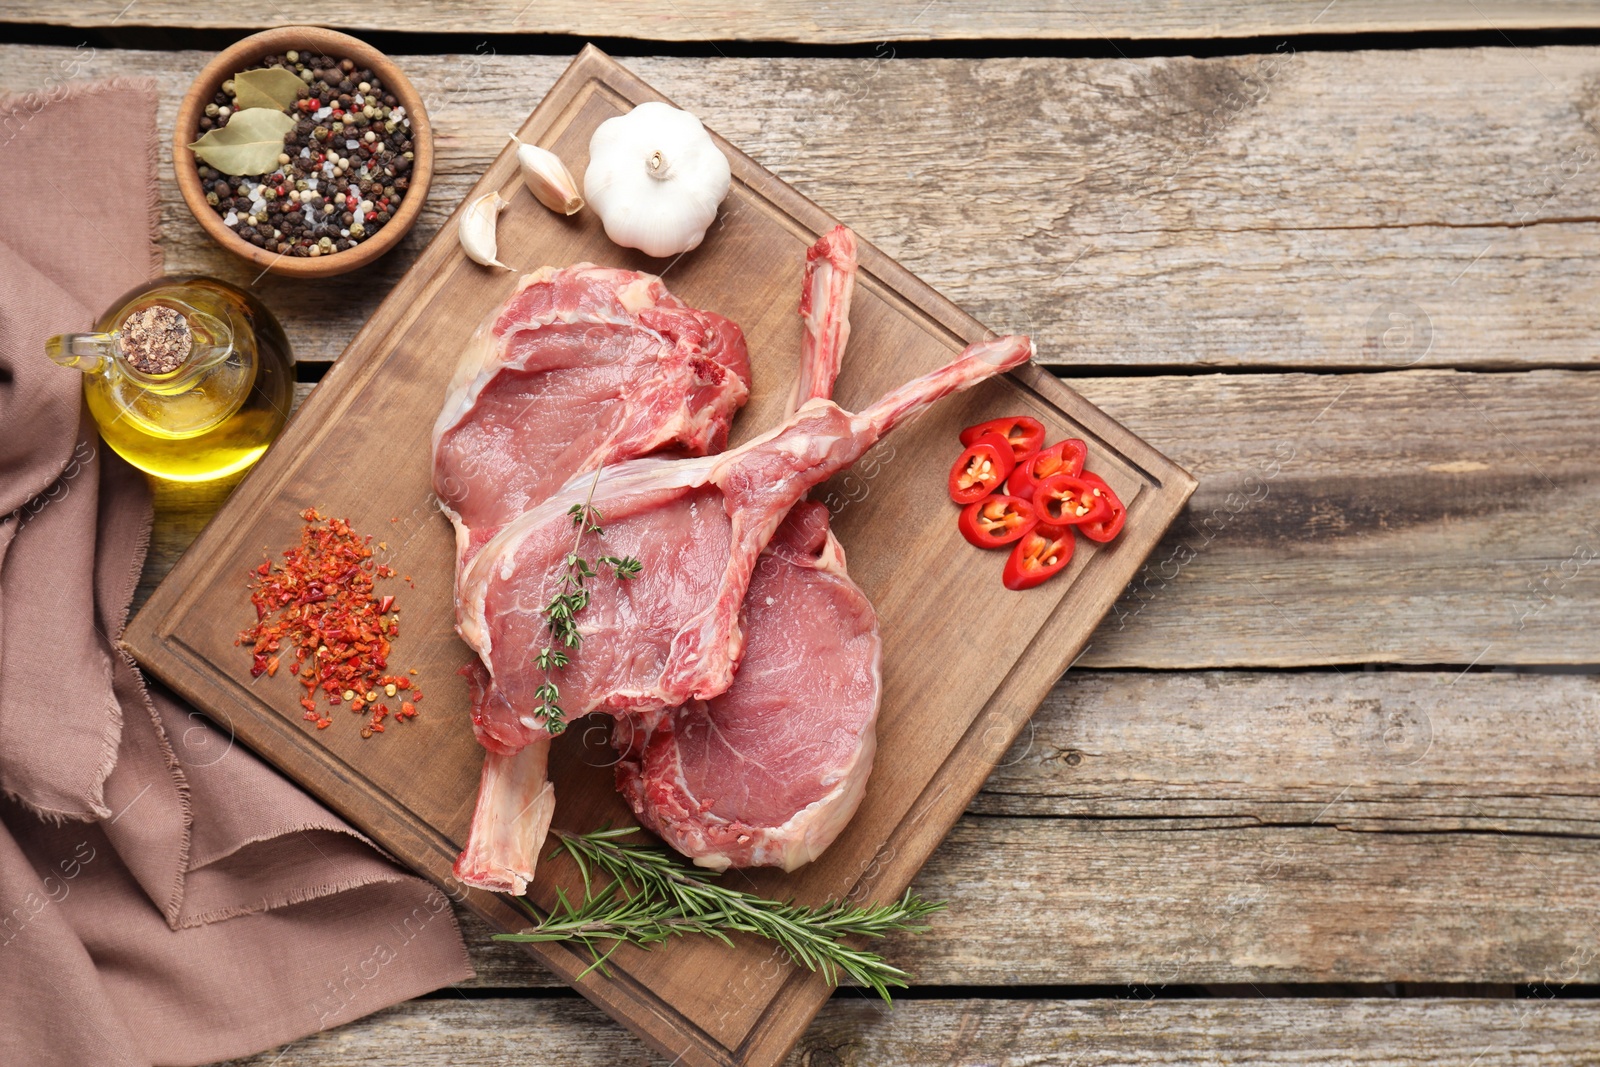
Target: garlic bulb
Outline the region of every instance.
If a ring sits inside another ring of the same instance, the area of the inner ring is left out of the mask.
[[[626,114],[602,122],[590,141],[590,161],[584,176],[584,193],[591,207],[599,214],[609,239],[622,246],[636,248],[654,257],[670,257],[698,247],[730,187],[730,164],[695,116],[660,102],[646,102]]]
[[[487,266],[497,266],[509,270],[515,270],[497,259],[496,223],[498,214],[509,205],[509,201],[501,197],[497,191],[492,191],[471,202],[464,211],[458,226],[458,238],[465,254],[476,263]]]
[[[518,145],[517,158],[525,184],[540,203],[551,210],[570,216],[583,208],[585,201],[577,192],[576,183],[568,169],[558,156],[540,146],[524,143],[514,133],[509,136]]]

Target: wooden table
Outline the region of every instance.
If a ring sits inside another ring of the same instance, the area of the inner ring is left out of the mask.
[[[285,320],[308,390],[587,36],[648,39],[608,45],[646,78],[995,328],[1033,332],[1044,362],[1203,481],[1191,506],[916,884],[952,904],[928,935],[892,940],[887,951],[918,980],[891,1012],[847,988],[822,1013],[794,1058],[802,1064],[1327,1062],[1479,1064],[1577,1063],[1600,1046],[1600,784],[1600,565],[1600,280],[1600,38],[1578,28],[1600,25],[1596,4],[1254,0],[1220,15],[1183,2],[1148,11],[1130,0],[968,7],[943,2],[721,6],[692,0],[522,7],[523,0],[375,5],[336,0],[318,13],[397,52],[432,108],[440,166],[424,218],[400,251],[370,270],[319,284],[262,279],[206,242],[168,182],[162,194],[166,266],[249,283]],[[247,1061],[256,1067],[341,1063],[645,1064],[654,1057],[522,955],[466,921],[476,980]],[[162,83],[164,127],[205,52],[154,46],[220,47],[249,13],[167,0],[98,7],[17,0],[1,15],[0,91],[30,90],[71,76],[154,75]],[[162,486],[145,590],[161,578],[227,491]]]

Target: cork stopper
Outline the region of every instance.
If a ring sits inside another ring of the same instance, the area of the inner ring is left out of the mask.
[[[131,315],[121,325],[119,343],[121,354],[135,370],[148,375],[165,375],[177,370],[190,356],[193,346],[193,336],[185,317],[173,308],[154,304]]]

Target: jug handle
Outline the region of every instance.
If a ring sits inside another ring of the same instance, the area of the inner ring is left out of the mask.
[[[79,370],[88,375],[107,375],[116,357],[117,334],[113,332],[101,333],[72,333],[53,336],[46,343],[46,353],[51,360],[62,366]]]

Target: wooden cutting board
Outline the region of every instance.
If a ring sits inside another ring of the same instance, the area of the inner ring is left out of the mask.
[[[449,873],[470,821],[482,756],[469,727],[467,686],[455,673],[472,655],[452,632],[453,536],[430,491],[430,432],[461,346],[512,290],[517,276],[473,265],[459,250],[453,219],[398,284],[260,462],[128,627],[123,642],[144,666],[402,860],[502,930],[524,925],[506,899],[455,885]],[[945,401],[877,446],[853,469],[820,488],[855,578],[876,605],[882,627],[884,692],[875,767],[864,803],[848,829],[820,860],[793,874],[736,871],[727,876],[763,894],[816,902],[832,897],[891,899],[906,887],[1148,555],[1196,485],[1193,478],[1045,371],[1030,366]],[[749,340],[754,393],[735,424],[735,444],[775,423],[796,376],[802,330],[796,310],[805,247],[837,220],[719,138],[733,165],[733,188],[702,248],[667,264],[611,245],[591,211],[563,219],[540,207],[523,186],[509,147],[468,196],[497,189],[513,203],[499,220],[501,259],[522,269],[590,261],[659,273],[680,298],[739,322]],[[250,679],[250,657],[233,639],[255,617],[247,597],[247,570],[298,541],[301,509],[313,506],[386,544],[378,554],[416,587],[392,586],[404,615],[392,662],[416,668],[426,697],[417,720],[362,741],[360,716],[340,715],[322,732],[302,721],[298,686],[288,674]],[[571,945],[527,946],[550,967],[677,1064],[770,1064],[781,1062],[831,991],[826,983],[752,938],[730,948],[701,939],[615,954],[608,975],[584,972],[590,960]],[[980,552],[960,539],[944,482],[961,426],[1023,412],[1089,444],[1090,462],[1129,507],[1125,532],[1107,547],[1081,540],[1069,573],[1022,595],[1001,587],[1002,553]],[[849,344],[834,398],[851,411],[944,362],[987,329],[863,241]],[[554,150],[581,176],[596,125],[660,94],[592,46],[578,56],[520,131],[522,139]],[[559,739],[550,762],[559,800],[555,825],[581,831],[635,821],[613,789],[604,724],[586,719]],[[531,896],[544,907],[574,874],[563,862],[545,862]]]

